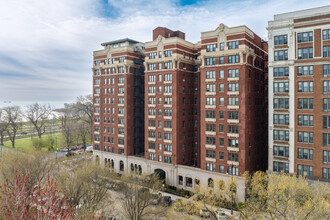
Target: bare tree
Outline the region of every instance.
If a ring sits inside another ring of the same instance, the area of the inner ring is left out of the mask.
[[[4,117],[6,122],[8,123],[7,133],[12,144],[12,147],[15,148],[15,143],[16,135],[18,131],[22,126],[22,122],[21,124],[22,118],[22,112],[20,107],[18,106],[9,106],[11,107],[6,107],[3,109],[5,113]]]
[[[76,103],[74,103],[73,107],[75,116],[84,121],[89,125],[91,138],[92,139],[93,120],[93,99],[92,95],[84,95],[86,96],[81,96],[77,97],[77,99]]]
[[[52,113],[52,107],[51,109],[50,105],[43,105],[36,103],[32,104],[27,106],[27,110],[25,116],[28,120],[34,127],[37,133],[39,138],[41,138],[42,134],[45,133],[46,129],[47,120],[48,120],[51,113]]]
[[[82,142],[84,150],[86,149],[87,138],[90,133],[90,128],[89,123],[88,125],[85,121],[82,121],[78,122],[77,126],[77,130],[78,134],[77,132],[78,137]]]
[[[68,150],[69,153],[70,151],[70,147],[74,144],[75,134],[75,130],[76,128],[75,123],[76,119],[75,119],[73,114],[72,105],[68,104],[65,104],[65,106],[62,112],[60,117],[62,133],[64,137],[65,141],[65,144]]]
[[[8,127],[8,122],[5,120],[4,115],[4,110],[2,109],[0,109],[0,145],[4,145],[4,142],[3,144],[5,134]]]
[[[123,175],[123,180],[125,183],[124,187],[122,190],[122,195],[120,199],[123,208],[124,214],[128,219],[133,220],[139,220],[144,218],[148,216],[160,214],[161,210],[153,211],[151,208],[153,202],[157,196],[157,194],[162,187],[162,181],[160,181],[157,175],[141,176],[135,175],[133,174]]]

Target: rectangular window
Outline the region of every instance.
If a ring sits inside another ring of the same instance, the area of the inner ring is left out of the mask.
[[[167,57],[171,57],[172,55],[172,50],[165,50],[164,52],[164,56]]]
[[[172,69],[172,62],[171,61],[169,62],[164,62],[164,69]]]
[[[216,165],[215,164],[207,163],[206,164],[206,170],[215,172],[216,170]]]
[[[152,64],[148,64],[148,70],[156,70],[156,64],[154,63]]]
[[[330,168],[322,168],[322,177],[325,179],[329,179],[330,181]]]
[[[274,45],[283,45],[287,44],[287,35],[277,35],[279,36],[274,36]]]
[[[276,93],[288,93],[289,91],[289,82],[274,82],[273,85],[273,92]]]
[[[156,80],[156,76],[154,75],[149,75],[148,78],[148,82],[155,82]]]
[[[215,75],[215,71],[206,71],[206,79],[215,79],[216,78]]]
[[[238,158],[239,160],[238,155],[239,154],[234,153],[228,153],[228,161],[231,161],[238,162]]]
[[[228,139],[228,147],[234,147],[238,148],[239,146],[239,140],[237,139]]]
[[[229,97],[228,100],[228,105],[237,106],[239,105],[239,98],[237,97]]]
[[[298,131],[298,142],[301,143],[313,143],[314,137],[314,133],[312,132],[306,132]]]
[[[219,59],[219,64],[224,64],[224,56],[220,56]]]
[[[308,42],[313,41],[313,31],[309,31],[311,32],[307,32],[297,33],[298,44],[299,43],[304,42]]]
[[[215,132],[216,131],[215,126],[215,124],[206,124],[206,131]]]
[[[171,152],[172,152],[172,145],[165,144],[164,147],[164,151]]]
[[[207,84],[206,87],[206,92],[215,92],[216,85],[214,84]]]
[[[323,129],[327,129],[330,128],[330,116],[323,116]]]
[[[239,83],[229,83],[228,86],[228,91],[239,91]]]
[[[313,150],[311,149],[302,148],[298,148],[298,159],[309,160],[313,160]]]
[[[289,157],[289,147],[284,146],[280,146],[274,145],[273,148],[273,156],[284,157]]]
[[[215,137],[206,137],[206,144],[211,145],[216,145],[216,141]]]
[[[239,41],[238,40],[236,41],[232,41],[228,42],[228,49],[235,49],[239,48]]]
[[[273,130],[273,140],[282,141],[289,141],[289,131],[287,130]]]
[[[311,166],[303,165],[299,165],[298,163],[297,170],[298,170],[297,174],[300,175],[304,176],[313,177],[313,167]]]
[[[215,113],[215,111],[206,111],[206,118],[216,118]]]
[[[164,162],[167,163],[171,164],[172,162],[172,157],[166,156],[164,156]]]
[[[309,48],[298,48],[298,59],[304,59],[313,58],[313,48],[311,47]]]
[[[273,76],[276,77],[285,77],[289,76],[289,68],[287,67],[274,67],[273,70]]]
[[[323,46],[323,57],[330,57],[330,46]]]
[[[229,175],[233,175],[238,176],[239,174],[239,168],[235,167],[231,167],[230,165],[227,169],[227,171]]]
[[[172,109],[164,109],[164,116],[172,116]]]
[[[311,65],[307,66],[298,66],[298,71],[297,75],[300,76],[308,76],[313,75],[313,66]]]
[[[220,92],[224,92],[224,84],[219,84],[219,90]]]
[[[228,63],[239,63],[239,55],[229,55],[228,58]]]
[[[156,52],[152,52],[150,53],[149,54],[149,59],[155,59],[157,55],[156,56]]]
[[[286,173],[290,172],[289,171],[289,164],[284,162],[274,161],[273,164],[273,171],[278,172],[284,171]]]
[[[330,38],[330,29],[326,29],[322,31],[322,39],[325,40],[329,40]]]
[[[289,125],[289,114],[274,114],[273,117],[273,124],[276,125]]]
[[[224,152],[219,152],[219,158],[220,160],[224,160]]]
[[[206,52],[209,52],[216,51],[216,44],[210,44],[206,45]]]
[[[330,163],[330,150],[324,150],[323,153],[323,164],[327,164]]]
[[[314,126],[314,116],[312,115],[298,115],[298,126]]]
[[[220,106],[224,106],[224,97],[220,97],[219,100],[219,104]]]
[[[215,65],[216,63],[216,58],[214,57],[208,57],[210,58],[206,58],[206,63],[207,67],[209,65]]]
[[[298,98],[298,109],[313,110],[314,104],[313,106],[314,101],[313,103],[313,98]]]
[[[224,111],[219,111],[219,117],[220,119],[224,119]]]
[[[277,50],[275,51],[274,52],[274,61],[288,60],[288,50]]]
[[[228,133],[237,133],[238,134],[239,133],[239,129],[238,125],[228,125]]]
[[[298,82],[298,92],[309,93],[314,92],[314,86],[313,81],[302,81],[304,82],[300,81],[302,82]]]
[[[289,99],[287,98],[274,98],[273,101],[273,108],[276,109],[289,109]]]
[[[220,44],[220,51],[223,51],[224,49],[224,45],[225,45],[222,41]]]
[[[164,79],[164,81],[172,81],[172,74],[165,74]]]
[[[149,143],[149,149],[155,149],[155,143]]]
[[[206,157],[211,158],[215,158],[216,156],[216,152],[212,150],[206,150]]]
[[[123,57],[119,57],[119,63],[123,63],[125,61],[125,57],[121,56]]]
[[[206,100],[206,105],[216,105],[216,98],[214,97],[207,97]]]
[[[164,135],[164,139],[167,140],[172,140],[172,133],[166,133],[165,131]]]
[[[228,119],[234,119],[238,120],[239,118],[239,112],[237,111],[228,111]]]

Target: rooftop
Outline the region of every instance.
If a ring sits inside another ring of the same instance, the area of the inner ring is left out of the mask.
[[[274,15],[274,20],[286,19],[291,18],[298,18],[305,17],[311,15],[326,14],[330,14],[330,5],[326,6],[325,6],[314,8],[302,10],[291,12]]]
[[[107,42],[100,44],[103,46],[109,45],[117,43],[126,42],[126,41],[134,43],[142,43],[138,41],[136,41],[128,38],[125,38],[117,40]]]

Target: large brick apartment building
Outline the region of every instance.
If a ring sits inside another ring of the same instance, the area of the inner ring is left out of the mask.
[[[103,43],[104,49],[94,52],[93,80],[94,84],[94,154],[101,162],[119,172],[138,169],[140,172],[159,173],[165,178],[167,184],[190,190],[194,189],[195,184],[207,184],[216,179],[228,180],[233,175],[241,176],[245,171],[253,171],[266,168],[261,161],[266,161],[267,157],[266,103],[265,96],[267,74],[266,69],[267,43],[245,26],[231,27],[221,24],[215,30],[202,33],[201,42],[192,43],[185,40],[185,33],[160,27],[153,30],[153,40],[144,44],[130,39],[125,39]],[[239,176],[238,196],[240,201],[244,199],[244,180]]]
[[[330,122],[329,110],[330,106],[330,83],[328,79],[330,72],[330,6],[276,15],[268,24],[269,37],[269,142],[269,170],[277,172],[283,171],[313,178],[330,179]]]

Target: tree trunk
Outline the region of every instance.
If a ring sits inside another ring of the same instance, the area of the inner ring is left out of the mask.
[[[1,131],[0,138],[0,145],[4,145],[3,140],[4,140],[4,136],[2,132]]]

